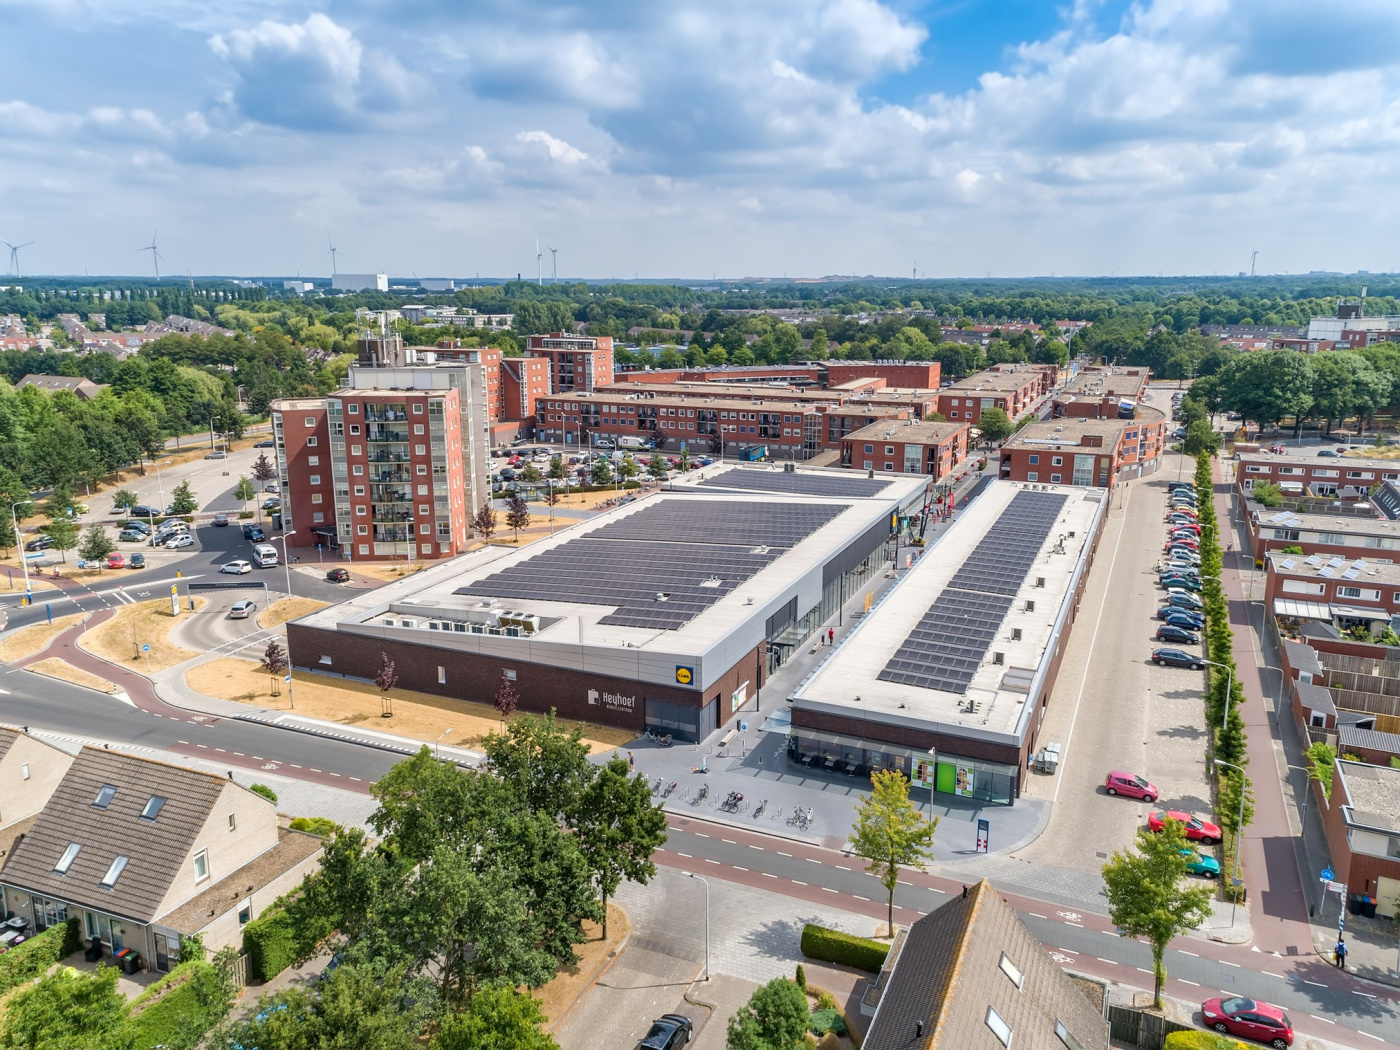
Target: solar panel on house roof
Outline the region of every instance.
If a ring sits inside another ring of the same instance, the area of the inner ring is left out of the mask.
[[[1037,556],[1067,499],[1066,495],[1024,491],[1017,494],[967,558],[877,677],[883,681],[964,694]]]
[[[700,487],[834,497],[872,497],[883,491],[891,482],[857,476],[845,477],[798,471],[793,472],[736,468],[705,479],[699,483]]]
[[[454,594],[616,606],[598,623],[675,631],[779,558],[786,551],[846,509],[844,504],[768,504],[764,502],[662,500],[584,535],[547,550],[456,590]]]

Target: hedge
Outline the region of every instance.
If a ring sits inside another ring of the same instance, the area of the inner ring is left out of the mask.
[[[1179,1031],[1166,1035],[1164,1050],[1249,1050],[1252,1045],[1211,1032],[1197,1031]]]
[[[243,930],[243,950],[249,955],[249,976],[254,980],[266,982],[286,969],[296,958],[296,939],[292,920],[284,910],[269,911],[246,924]]]
[[[847,1030],[846,1023],[839,1010],[832,1008],[827,1009],[820,1009],[812,1013],[809,1029],[815,1034],[821,1035],[827,1032],[833,1032],[838,1035],[844,1035]]]
[[[215,966],[202,960],[192,960],[178,966],[163,978],[145,990],[131,1005],[127,1031],[133,1036],[136,1047],[166,1046],[173,1050],[183,1050],[197,1046],[205,1034],[227,1014],[229,1006],[223,977]]]
[[[78,920],[74,917],[61,925],[53,926],[0,956],[0,995],[42,974],[56,962],[83,948]]]
[[[800,944],[802,952],[807,957],[850,966],[873,973],[879,972],[889,951],[889,945],[808,923],[804,927]]]

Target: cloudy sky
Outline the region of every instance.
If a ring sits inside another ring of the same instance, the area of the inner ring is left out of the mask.
[[[327,237],[335,239],[342,271],[455,276],[533,274],[536,242],[557,247],[560,277],[875,274],[975,275],[1235,273],[1258,248],[1260,271],[1400,270],[1400,4],[1393,0],[960,0],[442,0],[300,3],[251,0],[0,0],[0,238],[21,243],[28,273],[149,273],[149,256],[137,253],[156,230],[167,273],[328,274]]]

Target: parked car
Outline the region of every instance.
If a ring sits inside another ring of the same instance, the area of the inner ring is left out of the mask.
[[[1182,811],[1160,811],[1150,814],[1148,821],[1148,830],[1155,833],[1163,830],[1167,818],[1184,824],[1186,837],[1193,841],[1198,841],[1205,845],[1213,845],[1221,840],[1221,830],[1216,824],[1207,822]]]
[[[107,567],[111,569],[120,569],[126,567],[125,557],[123,553],[113,551],[107,557]]]
[[[220,450],[216,450],[208,453],[204,456],[204,460],[213,460],[226,459],[228,455],[226,451]]]
[[[280,507],[280,499],[277,497],[269,497],[263,501],[262,506],[263,510],[273,510]]]
[[[30,552],[43,551],[51,548],[56,544],[51,536],[45,534],[37,537],[25,543],[25,551]]]
[[[1163,574],[1159,579],[1160,585],[1166,589],[1183,589],[1194,592],[1199,592],[1203,589],[1201,581],[1198,577],[1179,573]]]
[[[638,1045],[637,1050],[678,1050],[690,1040],[693,1027],[690,1019],[678,1014],[665,1014],[653,1021],[650,1029]]]
[[[248,598],[237,602],[231,607],[229,612],[228,617],[232,619],[246,619],[256,611],[256,603]]]
[[[1218,878],[1220,874],[1220,865],[1216,858],[1208,854],[1204,854],[1192,848],[1185,848],[1179,852],[1187,858],[1187,873],[1207,878]]]
[[[275,441],[270,439],[257,442],[252,446],[255,448],[271,448],[275,447]]]
[[[1193,567],[1199,567],[1200,559],[1198,550],[1184,545],[1174,545],[1167,548],[1166,553],[1169,561],[1185,562]]]
[[[155,509],[145,505],[135,505],[128,508],[128,512],[132,517],[150,519],[159,516],[159,512]]]
[[[337,583],[343,583],[350,581],[350,574],[344,567],[336,567],[327,571],[325,578],[328,582]]]
[[[128,530],[124,529],[118,535],[119,542],[145,542],[148,538],[146,533],[132,529]]]
[[[251,541],[256,542],[263,540],[266,536],[263,530],[260,526],[253,524],[243,524],[242,531],[245,538]]]
[[[140,552],[131,554],[128,560],[128,567],[132,569],[142,569],[146,567],[146,561],[145,554]]]
[[[279,485],[275,482],[269,482],[264,485],[264,492],[269,493],[277,493],[279,490]]]
[[[226,574],[244,574],[251,573],[252,567],[248,561],[244,560],[234,560],[221,566],[218,572]]]
[[[221,512],[216,514],[215,514],[212,520],[212,524],[217,527],[226,527],[229,523],[229,519],[226,513]]]
[[[1280,1050],[1291,1046],[1294,1038],[1294,1029],[1286,1013],[1278,1006],[1244,997],[1211,998],[1201,1004],[1203,1022],[1219,1033],[1250,1038]]]
[[[1199,596],[1183,589],[1172,587],[1167,592],[1167,603],[1174,606],[1181,607],[1196,611],[1203,610],[1203,601]]]
[[[1178,491],[1185,491],[1194,492],[1195,488],[1194,483],[1180,481],[1168,482],[1168,491],[1174,493]]]
[[[1316,454],[1318,457],[1331,458],[1340,458],[1341,453],[1330,449],[1319,449]]]
[[[151,525],[148,520],[136,519],[129,519],[119,523],[119,527],[124,530],[133,530],[140,531],[148,535],[151,530]]]
[[[1205,666],[1201,659],[1191,655],[1182,650],[1171,648],[1161,648],[1154,650],[1152,656],[1152,661],[1159,666],[1187,667],[1193,670],[1200,670]]]
[[[1199,524],[1192,519],[1187,518],[1184,516],[1174,516],[1168,519],[1167,524],[1175,531],[1184,531],[1193,533],[1199,535],[1201,530]]]
[[[1155,801],[1159,794],[1157,787],[1139,775],[1121,771],[1110,771],[1105,778],[1105,790],[1107,794],[1140,799],[1150,803]]]
[[[178,549],[193,546],[194,542],[194,537],[187,532],[180,532],[168,539],[164,545],[168,549]]]
[[[1199,636],[1187,630],[1165,622],[1155,633],[1156,639],[1160,642],[1172,642],[1191,645],[1199,644]]]
[[[1162,565],[1159,571],[1164,572],[1183,572],[1195,575],[1199,575],[1199,565],[1177,558],[1168,561]]]
[[[1204,618],[1198,614],[1166,606],[1166,614],[1160,617],[1165,624],[1181,628],[1189,631],[1198,632],[1204,628]]]

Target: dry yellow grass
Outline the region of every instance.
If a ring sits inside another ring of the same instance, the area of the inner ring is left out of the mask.
[[[293,678],[295,711],[308,717],[387,732],[432,743],[448,728],[453,731],[441,742],[460,747],[473,747],[488,733],[501,731],[501,717],[490,704],[461,701],[397,688],[391,691],[393,715],[381,717],[381,694],[374,685],[303,672],[295,672]],[[256,662],[223,656],[191,667],[184,673],[188,686],[205,695],[284,711],[292,709],[284,684],[277,680],[278,696],[270,695],[274,683]],[[636,738],[631,731],[585,723],[584,739],[594,753],[612,750]]]
[[[1378,459],[1389,460],[1400,459],[1400,445],[1388,445],[1383,447],[1367,446],[1361,446],[1353,447],[1349,452],[1343,453],[1343,458]]]
[[[391,562],[356,562],[346,563],[342,565],[356,576],[392,582],[409,574],[405,559],[396,559]],[[412,567],[412,572],[416,573],[436,563],[426,562],[415,558]]]
[[[19,629],[5,636],[3,643],[0,647],[0,659],[11,662],[28,658],[42,651],[60,633],[84,619],[87,613],[76,613],[55,618],[52,624],[38,624]]]
[[[59,658],[49,658],[28,666],[26,670],[106,693],[115,692],[115,685],[110,681],[83,670]]]
[[[608,936],[605,941],[601,936],[601,927],[587,920],[582,925],[587,940],[574,948],[579,960],[570,969],[558,971],[554,978],[531,994],[542,1001],[542,1011],[547,1019],[546,1031],[554,1031],[564,1018],[569,1008],[580,994],[608,963],[613,953],[625,937],[630,927],[627,914],[611,902],[607,905],[608,925]]]
[[[328,603],[304,597],[292,597],[279,600],[258,615],[257,622],[259,627],[265,629],[276,626],[326,607]]]
[[[24,593],[24,576],[17,552],[8,558],[0,559],[0,576],[7,576],[4,586],[8,592],[21,595]],[[35,575],[34,567],[30,567],[30,589],[36,592],[56,589],[57,585],[50,579],[44,579]],[[60,572],[68,574],[67,569],[60,567]],[[27,541],[33,537],[26,534],[23,538]]]
[[[168,638],[169,632],[179,621],[172,615],[169,598],[160,598],[121,607],[112,618],[85,633],[80,642],[82,648],[101,658],[120,665],[138,663],[138,670],[146,668],[149,656],[149,670],[162,670],[201,654],[173,645]],[[207,599],[195,598],[195,612],[207,605]],[[188,601],[182,599],[181,616],[188,615]],[[140,647],[145,644],[150,644],[150,653],[142,653]]]

